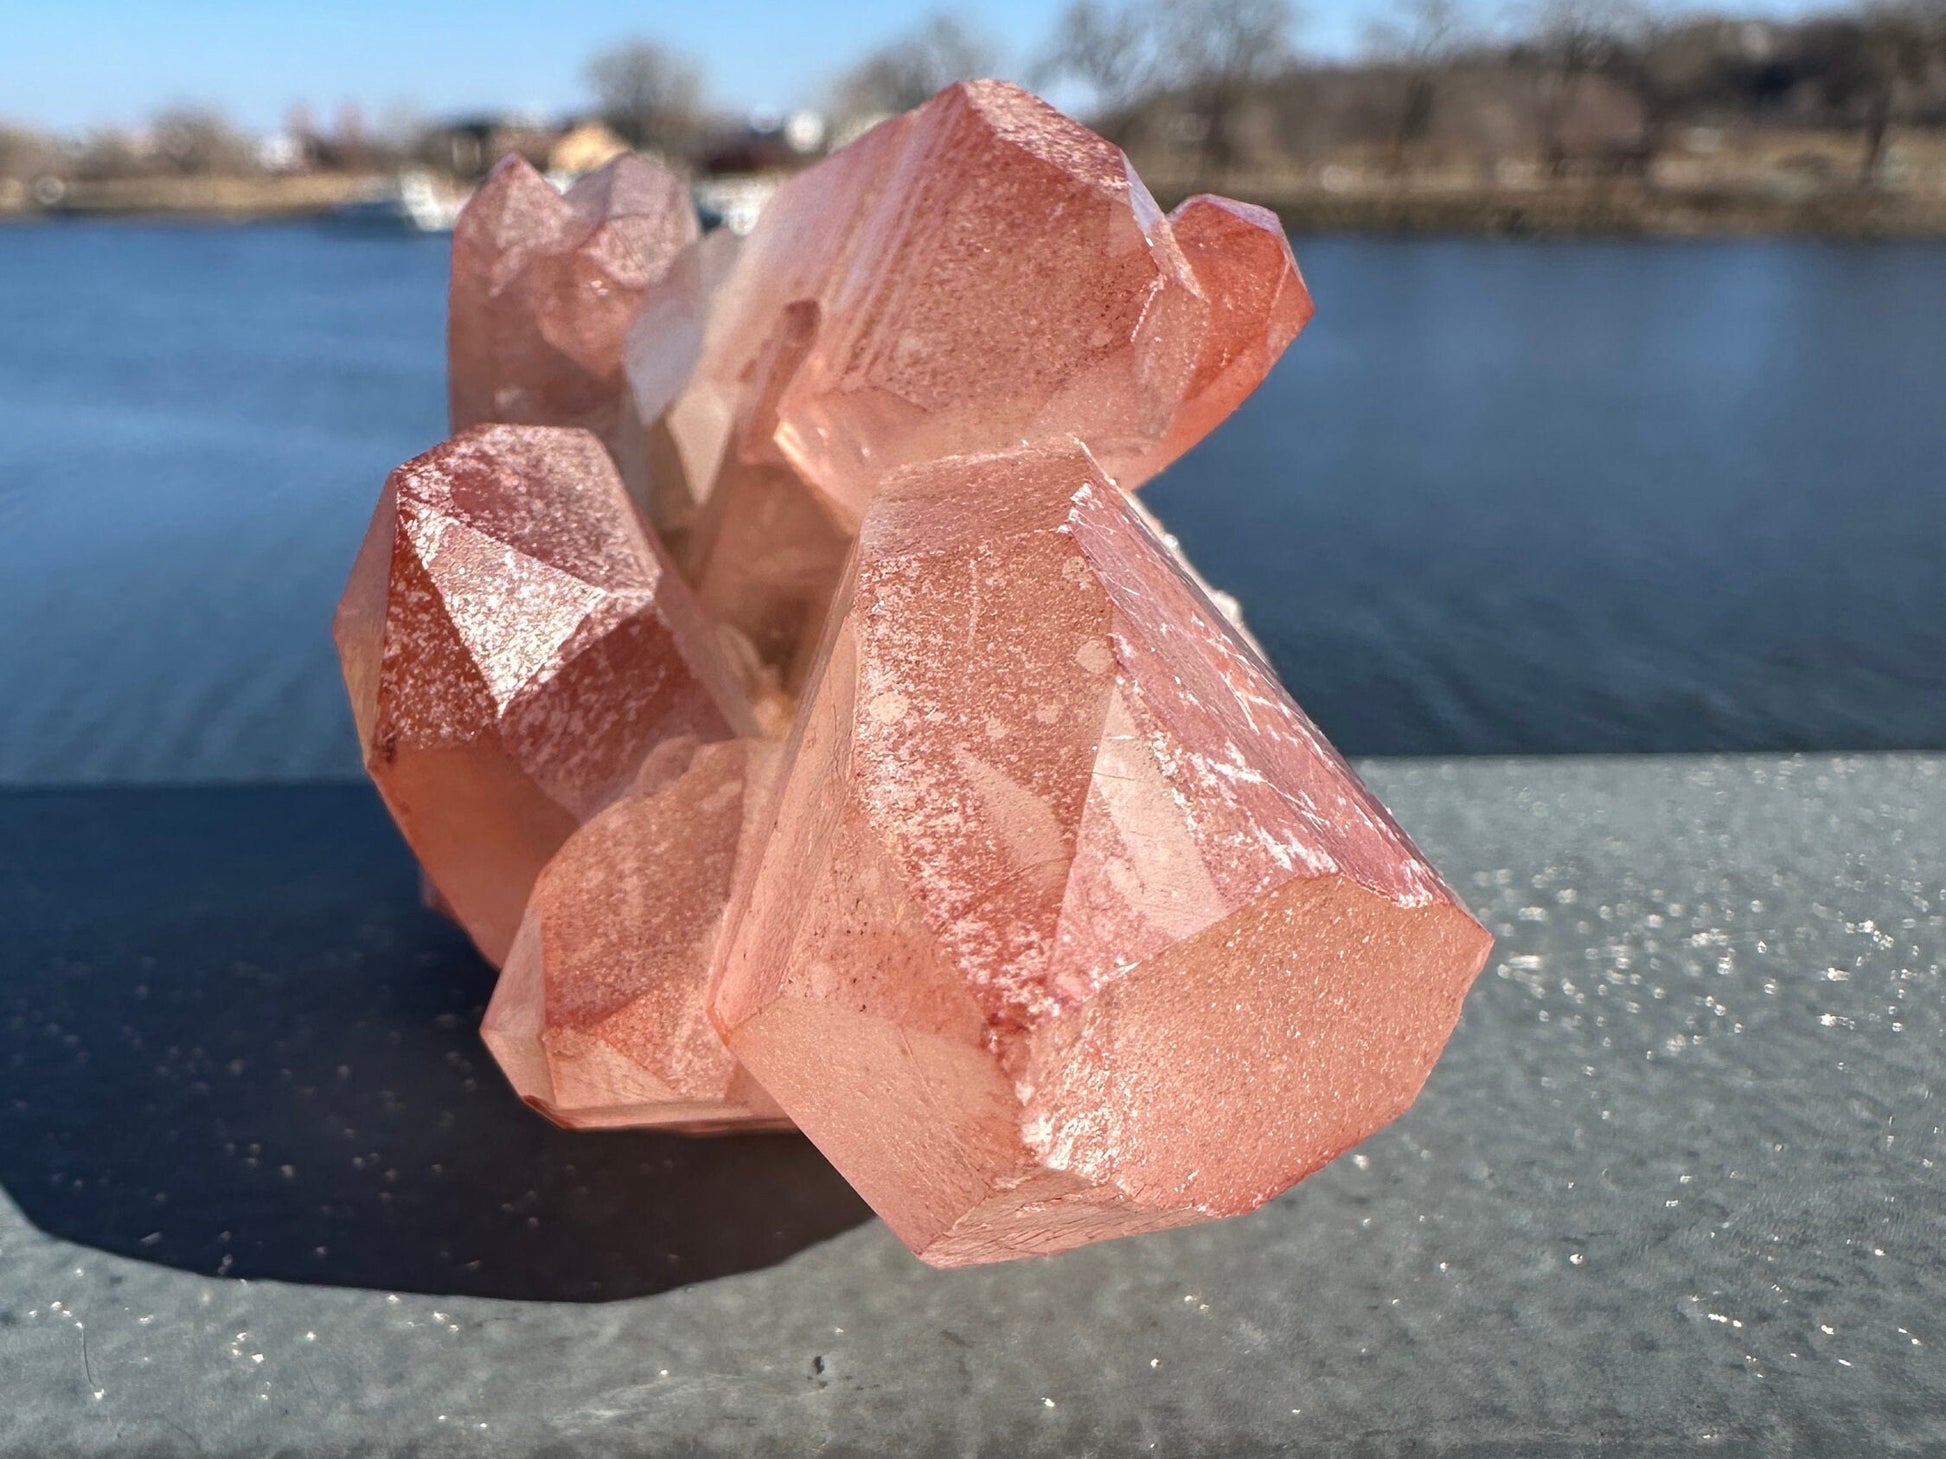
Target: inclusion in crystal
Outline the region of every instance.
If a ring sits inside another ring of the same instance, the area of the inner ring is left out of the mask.
[[[723,663],[713,631],[664,552],[644,533],[604,449],[587,431],[533,426],[482,426],[464,432],[392,473],[353,569],[333,625],[366,766],[442,901],[492,962],[504,958],[537,872],[573,830],[630,786],[650,749],[677,735],[712,741],[756,732],[747,696]]]
[[[731,1051],[917,1254],[942,1266],[1005,1259],[1252,1209],[1371,1133],[1410,1104],[1448,1034],[1491,940],[1078,442],[915,466],[880,487],[835,600],[784,760],[769,835],[740,872],[712,989],[712,1012]]]

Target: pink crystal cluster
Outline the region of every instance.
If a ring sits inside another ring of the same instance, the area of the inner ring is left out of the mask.
[[[501,971],[482,1034],[519,1094],[564,1126],[803,1130],[919,1256],[944,1266],[996,1260],[1253,1209],[1401,1112],[1424,1082],[1490,939],[1278,684],[1259,652],[1129,493],[1213,429],[1262,379],[1312,310],[1280,226],[1262,209],[1201,196],[1164,215],[1114,147],[1013,86],[959,84],[783,184],[748,238],[699,233],[683,186],[654,162],[624,157],[560,194],[517,160],[502,164],[468,206],[455,233],[450,332],[454,437],[391,475],[335,624],[366,763],[438,899]]]

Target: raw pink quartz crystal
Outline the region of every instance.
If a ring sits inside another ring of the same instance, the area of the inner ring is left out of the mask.
[[[696,351],[693,372],[680,393],[643,385],[668,378],[666,353],[633,335],[626,365],[641,411],[659,437],[684,441],[680,466],[648,471],[641,489],[656,523],[685,530],[693,520],[730,519],[737,539],[726,551],[719,526],[683,561],[713,609],[753,640],[787,684],[800,679],[822,615],[802,612],[801,600],[826,601],[875,483],[898,465],[1065,435],[1082,438],[1122,488],[1133,489],[1193,444],[1257,385],[1312,312],[1281,227],[1261,208],[1196,197],[1166,217],[1116,147],[1017,87],[986,80],[956,85],[783,184],[722,278],[711,285],[703,338],[681,331],[682,348]]]
[[[455,226],[449,310],[449,392],[453,430],[486,421],[585,427],[615,450],[621,437],[623,340],[648,290],[668,273],[671,262],[699,236],[696,216],[683,179],[648,158],[624,155],[582,178],[564,196],[517,155],[502,161],[469,201]]]
[[[697,233],[679,181],[649,162],[623,159],[559,196],[524,164],[502,164],[468,207],[455,237],[451,336],[454,425],[481,424],[393,473],[345,594],[336,630],[368,767],[429,877],[430,894],[503,969],[482,1032],[516,1091],[562,1125],[719,1130],[800,1125],[916,1252],[943,1266],[1002,1259],[1249,1210],[1387,1122],[1419,1089],[1488,950],[1488,937],[1277,683],[1252,639],[1129,493],[1205,436],[1260,382],[1312,312],[1276,218],[1247,204],[1196,196],[1165,216],[1116,148],[1015,86],[958,84],[783,183],[748,239]]]
[[[443,902],[493,963],[504,959],[536,875],[572,831],[630,785],[649,750],[668,737],[728,738],[756,730],[748,701],[721,661],[712,630],[666,556],[642,529],[603,447],[585,430],[503,425],[472,428],[393,472],[358,557],[333,626],[367,768]]]
[[[568,1127],[667,1127],[693,1132],[719,1128],[788,1125],[774,1103],[734,1061],[710,1025],[704,1003],[708,971],[746,819],[756,810],[777,754],[776,743],[747,738],[706,743],[679,736],[652,751],[633,789],[570,836],[539,876],[481,1029],[486,1042],[524,1099]]]
[[[712,1008],[732,1052],[917,1254],[940,1266],[1026,1255],[1252,1209],[1397,1116],[1421,1087],[1491,940],[1077,443],[911,467],[878,487],[786,753],[774,824],[737,888]]]

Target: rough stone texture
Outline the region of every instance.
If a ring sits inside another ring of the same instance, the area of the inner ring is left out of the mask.
[[[0,1455],[737,1455],[1824,1455],[1938,1453],[1946,1401],[1946,1193],[1939,1085],[1946,1041],[1946,759],[1824,757],[1370,764],[1363,773],[1501,939],[1421,1100],[1393,1126],[1255,1215],[1025,1264],[941,1273],[914,1262],[885,1228],[859,1221],[862,1210],[800,1139],[564,1133],[520,1108],[472,1033],[490,980],[454,930],[415,905],[410,862],[365,788],[23,793],[0,797],[0,1082]]]
[[[1252,1209],[1395,1117],[1418,1091],[1487,952],[1488,938],[1094,462],[1073,442],[910,468],[887,479],[872,502],[785,756],[775,819],[735,892],[711,1009],[732,1051],[916,1254],[949,1267],[1027,1255]]]
[[[777,753],[774,742],[743,739],[702,744],[683,736],[652,751],[633,789],[574,833],[541,871],[482,1025],[482,1037],[524,1099],[568,1127],[669,1127],[694,1133],[789,1124],[769,1097],[736,1065],[708,1020],[705,1004],[709,965],[747,822],[763,802]]]
[[[622,450],[624,338],[648,290],[668,273],[672,261],[699,236],[698,222],[684,180],[649,158],[626,153],[578,180],[564,196],[520,157],[505,157],[469,200],[454,230],[448,326],[449,390],[452,429],[488,422],[573,426],[593,430],[614,453]]]
[[[724,669],[714,635],[667,556],[644,532],[601,445],[584,431],[530,426],[485,426],[469,429],[391,474],[333,624],[366,765],[436,888],[490,961],[504,959],[536,873],[572,830],[628,787],[652,747],[668,737],[726,738],[756,731],[743,687]]]

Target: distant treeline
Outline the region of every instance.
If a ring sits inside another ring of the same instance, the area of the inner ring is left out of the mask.
[[[1136,152],[1176,152],[1217,168],[1338,159],[1384,175],[1434,167],[1527,160],[1546,178],[1593,172],[1641,174],[1682,132],[1706,141],[1759,129],[1851,134],[1859,178],[1878,181],[1894,129],[1946,130],[1946,0],[1890,0],[1793,21],[1699,15],[1626,0],[1543,0],[1488,18],[1453,0],[1401,0],[1368,27],[1363,55],[1342,64],[1308,61],[1290,45],[1296,28],[1289,0],[1167,0],[1113,10],[1093,0],[1076,0],[1035,72],[1040,80],[1079,78],[1100,97],[1099,124]]]
[[[1091,119],[1148,165],[1173,175],[1249,171],[1383,182],[1447,174],[1545,181],[1593,175],[1654,177],[1658,161],[1677,151],[1694,157],[1753,134],[1814,133],[1845,141],[1842,155],[1819,153],[1830,179],[1881,185],[1900,172],[1887,164],[1899,140],[1946,137],[1946,0],[1879,0],[1794,21],[1699,15],[1626,0],[1536,0],[1505,12],[1481,13],[1456,0],[1400,0],[1370,24],[1358,58],[1327,62],[1305,56],[1302,19],[1290,0],[1076,0],[1038,53],[1013,57],[961,18],[941,12],[837,76],[809,124],[788,130],[781,119],[727,118],[710,110],[706,78],[695,62],[648,38],[624,42],[589,62],[587,107],[574,117],[545,120],[504,116],[429,121],[399,112],[371,125],[352,108],[322,127],[300,109],[270,138],[242,133],[215,107],[173,108],[144,127],[61,138],[23,126],[0,126],[0,186],[26,197],[66,182],[167,174],[220,176],[309,169],[365,171],[423,164],[462,174],[482,170],[499,153],[597,121],[627,145],[657,149],[708,171],[791,164],[966,75],[1005,74],[1085,100]]]

